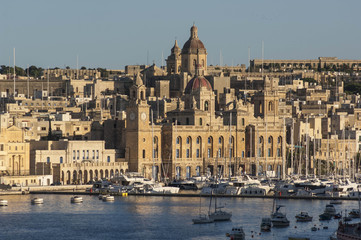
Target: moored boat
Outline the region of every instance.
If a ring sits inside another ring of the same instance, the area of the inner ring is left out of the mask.
[[[296,218],[298,222],[305,222],[312,221],[313,217],[311,216],[306,212],[301,212],[301,213],[295,216],[295,218]]]
[[[72,197],[71,198],[71,203],[82,203],[83,201],[82,197],[76,196]]]
[[[213,223],[214,221],[213,219],[209,218],[209,216],[204,214],[200,214],[197,218],[192,219],[192,221],[194,224],[198,224]]]
[[[226,235],[226,236],[230,237],[231,240],[245,240],[245,235],[244,231],[242,227],[233,227],[231,233]]]
[[[0,206],[8,206],[8,201],[4,199],[0,199]]]
[[[102,200],[106,202],[110,202],[115,200],[114,196],[108,195],[104,195],[106,196],[103,196]]]
[[[361,223],[353,223],[355,224],[344,223],[340,221],[339,224],[337,232],[337,239],[340,240],[361,240]]]
[[[332,215],[331,215],[327,213],[323,213],[319,215],[319,219],[320,221],[327,220],[331,220],[332,219]]]
[[[289,226],[289,222],[290,223],[285,214],[279,211],[280,208],[284,206],[280,205],[277,205],[276,207],[276,211],[275,212],[271,214],[271,220],[273,227],[285,227]]]
[[[43,198],[33,198],[31,201],[32,204],[43,204],[44,200],[43,202]]]
[[[267,232],[271,231],[272,223],[270,218],[262,218],[262,221],[260,226],[261,230],[261,231],[266,232]]]

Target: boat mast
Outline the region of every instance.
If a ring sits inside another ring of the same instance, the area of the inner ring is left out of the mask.
[[[13,49],[14,61],[14,77],[13,75],[14,83],[14,98],[15,100],[16,89],[15,91],[16,87],[16,77],[15,79],[16,75],[16,71],[15,58],[15,48]]]
[[[152,133],[152,159],[153,163],[152,170],[152,176],[154,181],[156,180],[155,173],[155,163],[154,154],[155,156],[154,147],[154,134],[153,119],[153,110],[151,110],[151,117]]]
[[[305,157],[306,161],[305,166],[305,175],[307,179],[308,176],[308,169],[309,153],[309,143],[308,128],[308,116],[306,119],[306,152]]]
[[[229,182],[231,179],[231,166],[232,150],[233,150],[232,147],[232,135],[231,131],[232,119],[232,112],[230,112],[229,130]]]
[[[293,129],[294,125],[293,118],[292,116],[291,121],[292,119],[291,124],[291,170],[293,175],[294,171],[294,163],[293,156],[294,152],[293,154],[294,148],[294,138],[293,134],[294,135]]]
[[[342,132],[343,142],[342,147],[343,157],[342,172],[343,177],[343,181],[345,181],[345,177],[346,171],[345,173],[346,161],[346,151],[345,136],[345,129],[344,127]]]
[[[286,123],[285,120],[286,120],[284,116],[283,121],[283,133],[282,150],[282,179],[285,179],[286,173],[286,168],[285,164],[286,160],[285,162],[286,155],[285,148],[286,150],[285,146],[286,140],[285,142],[286,133],[285,135],[286,130],[285,127]]]
[[[327,150],[326,165],[326,173],[328,176],[329,172],[329,154],[330,156],[329,151],[329,134],[327,131]]]

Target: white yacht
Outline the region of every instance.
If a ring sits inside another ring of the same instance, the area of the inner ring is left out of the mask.
[[[0,199],[0,206],[8,206],[8,201],[4,199]]]
[[[71,198],[71,203],[82,203],[83,201],[82,197],[76,196],[72,197]]]
[[[273,227],[285,227],[289,226],[289,221],[286,216],[287,215],[279,211],[280,208],[284,206],[280,205],[277,205],[276,207],[276,211],[271,214],[271,220]]]
[[[43,204],[44,200],[43,202],[43,198],[33,198],[31,201],[32,204]]]

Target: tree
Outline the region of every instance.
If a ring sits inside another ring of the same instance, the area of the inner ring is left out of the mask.
[[[105,68],[97,68],[97,72],[98,70],[101,74],[101,77],[108,77],[108,73]]]
[[[29,75],[32,77],[36,78],[40,78],[42,76],[43,72],[44,69],[40,67],[39,68],[33,65],[29,67]],[[27,74],[28,69],[24,70],[26,71]]]
[[[88,69],[84,66],[83,66],[79,69],[84,70]]]

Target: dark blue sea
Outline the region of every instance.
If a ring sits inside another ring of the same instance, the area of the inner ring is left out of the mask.
[[[208,211],[209,198],[189,197],[173,197],[141,196],[116,197],[114,202],[105,202],[98,200],[98,196],[82,196],[85,201],[81,204],[70,204],[71,195],[45,195],[2,196],[3,199],[7,199],[10,204],[6,207],[0,207],[0,240],[15,239],[35,239],[39,240],[58,239],[72,239],[76,240],[83,239],[228,239],[225,235],[234,226],[242,226],[246,234],[246,239],[287,239],[291,236],[306,237],[317,240],[327,239],[337,229],[338,219],[327,222],[318,221],[318,215],[322,213],[328,201],[314,200],[279,200],[279,203],[285,205],[284,211],[291,223],[287,228],[272,229],[269,233],[260,233],[261,218],[270,216],[273,203],[273,199],[230,198],[218,199],[221,204],[225,206],[225,210],[232,211],[232,221],[198,225],[192,224],[192,219],[199,214],[200,208],[204,212]],[[296,223],[295,215],[302,211],[308,211],[314,218],[312,222],[304,223]],[[358,201],[344,201],[342,205],[335,205],[338,212],[358,208]],[[40,197],[44,199],[44,205],[30,205],[33,197]],[[310,230],[314,225],[321,230],[314,232]],[[325,225],[329,229],[323,229]]]

